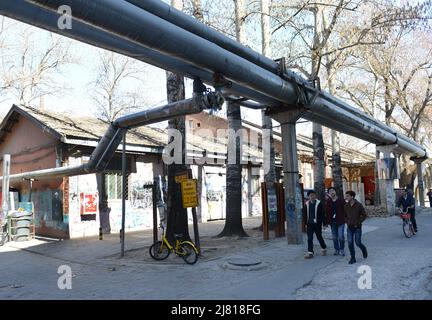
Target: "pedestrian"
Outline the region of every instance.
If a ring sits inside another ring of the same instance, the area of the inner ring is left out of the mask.
[[[430,188],[428,193],[427,194],[427,195],[429,199],[429,203],[431,208],[432,206],[432,188]]]
[[[345,201],[337,196],[336,191],[334,187],[330,187],[328,190],[329,197],[326,202],[326,214],[327,224],[331,226],[332,235],[334,247],[335,250],[334,255],[338,255],[345,256],[344,250],[345,244],[344,231],[345,233],[345,216],[344,209]]]
[[[321,247],[321,252],[323,256],[327,254],[326,245],[324,240],[322,236],[322,227],[325,226],[326,222],[324,211],[324,207],[320,200],[317,199],[316,191],[310,189],[307,194],[309,199],[303,208],[303,220],[306,228],[308,240],[308,251],[304,258],[308,259],[313,258],[314,254],[313,243],[313,235],[315,234],[318,240]]]
[[[368,255],[366,246],[362,243],[361,239],[362,235],[362,224],[367,217],[365,210],[362,204],[355,199],[356,195],[354,191],[346,191],[345,196],[346,204],[344,205],[345,219],[347,226],[347,231],[348,245],[351,257],[349,264],[356,263],[354,243],[361,249],[364,258],[366,259]]]
[[[406,212],[410,214],[411,218],[410,219],[413,225],[414,231],[415,233],[419,232],[417,230],[417,225],[415,217],[415,200],[413,195],[408,189],[404,189],[403,194],[399,199],[397,206],[401,208],[402,212]]]

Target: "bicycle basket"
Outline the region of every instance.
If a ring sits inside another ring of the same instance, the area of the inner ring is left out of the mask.
[[[411,214],[409,213],[403,213],[399,215],[401,216],[400,217],[403,219],[410,219]]]

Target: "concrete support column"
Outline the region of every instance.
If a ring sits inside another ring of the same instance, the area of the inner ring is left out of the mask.
[[[425,205],[424,182],[423,176],[424,172],[423,167],[424,158],[410,158],[416,163],[417,169],[417,176],[419,192],[419,203],[421,207],[424,207]]]
[[[385,207],[389,215],[394,215],[396,211],[396,197],[394,189],[394,179],[386,179],[382,178],[379,182],[380,186],[381,205]],[[387,146],[377,146],[377,150],[383,153],[384,158],[391,158],[391,153],[398,145],[389,145]]]
[[[248,216],[252,216],[253,211],[252,190],[252,180],[253,178],[252,173],[252,169],[250,165],[247,168],[247,206]]]
[[[299,117],[299,110],[293,110],[271,115],[275,120],[281,123],[283,150],[283,166],[285,194],[285,209],[287,224],[287,236],[288,244],[301,244],[303,241],[301,224],[302,214],[302,200],[299,181],[299,173],[296,140],[296,122]]]
[[[378,162],[380,159],[380,151],[378,150],[376,150],[376,157],[374,169],[375,188],[374,197],[374,204],[375,206],[379,206],[381,203],[380,181],[380,180],[378,172]]]

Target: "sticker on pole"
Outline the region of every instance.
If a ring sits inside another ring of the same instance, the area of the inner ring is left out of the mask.
[[[183,208],[196,207],[198,206],[197,183],[197,179],[186,179],[181,182],[181,188],[182,198]]]

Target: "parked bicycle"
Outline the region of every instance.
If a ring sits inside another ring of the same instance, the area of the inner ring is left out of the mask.
[[[411,220],[411,214],[406,211],[405,212],[400,209],[399,210],[399,215],[401,218],[403,222],[402,226],[405,237],[410,238],[414,235],[415,235],[415,232],[414,227]]]
[[[168,257],[172,251],[177,255],[183,258],[184,261],[188,264],[195,264],[198,259],[198,250],[192,242],[188,241],[181,241],[182,235],[180,234],[175,234],[174,236],[176,241],[174,246],[171,245],[168,240],[165,233],[165,228],[161,224],[162,234],[162,241],[158,241],[153,244],[149,249],[149,253],[152,258],[159,261],[168,258]]]

